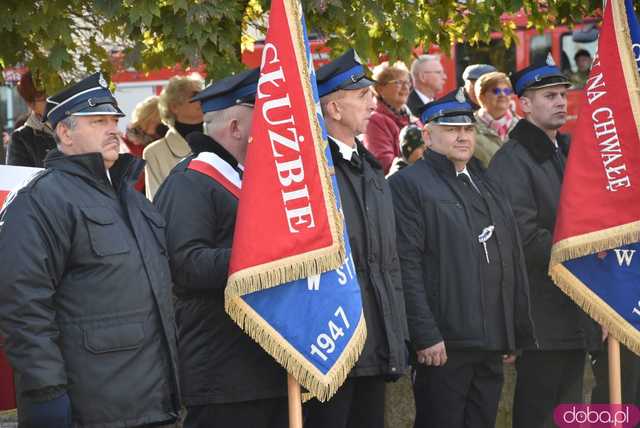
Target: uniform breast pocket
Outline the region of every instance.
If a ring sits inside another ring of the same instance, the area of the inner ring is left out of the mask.
[[[443,215],[447,218],[452,218],[457,220],[461,219],[465,219],[466,223],[465,211],[463,206],[460,202],[453,200],[436,200],[436,207],[439,214]]]
[[[161,214],[157,212],[150,209],[143,209],[142,212],[147,220],[150,228],[155,237],[157,242],[160,247],[162,254],[167,254],[166,229],[166,223],[164,219]]]
[[[117,221],[115,214],[106,207],[83,207],[81,209],[84,216],[91,247],[95,255],[102,257],[107,256],[128,253],[130,249],[127,243],[122,229],[123,225]]]

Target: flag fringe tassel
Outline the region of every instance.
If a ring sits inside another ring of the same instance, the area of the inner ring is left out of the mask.
[[[344,264],[346,256],[343,244],[336,253],[335,247],[312,252],[304,256],[297,255],[257,266],[240,270],[229,276],[225,292],[226,298],[245,295],[304,278],[332,270]],[[318,251],[325,254],[317,255]]]
[[[321,402],[327,401],[336,393],[359,358],[365,344],[367,332],[363,312],[350,341],[350,348],[341,356],[333,369],[324,375],[310,363],[293,347],[270,325],[266,322],[247,304],[239,297],[225,298],[225,310],[234,321],[255,341],[306,389]]]
[[[550,275],[555,284],[589,315],[598,323],[609,331],[610,335],[622,343],[635,354],[640,356],[640,332],[614,310],[596,294],[586,286],[562,264],[557,264],[551,268]]]
[[[581,235],[565,239],[554,244],[551,252],[550,263],[550,270],[556,265],[565,261],[577,258],[618,247],[634,243],[640,241],[640,221],[638,221],[608,229]]]

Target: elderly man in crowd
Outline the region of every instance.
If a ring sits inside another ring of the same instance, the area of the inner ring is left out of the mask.
[[[250,134],[259,70],[253,69],[214,83],[191,100],[200,103],[204,112],[206,135],[199,131],[186,137],[194,154],[176,166],[160,188],[154,201],[167,220],[168,247],[175,287],[180,363],[184,403],[188,410],[184,428],[230,427],[279,428],[287,425],[286,371],[234,323],[224,310],[224,293],[235,223],[242,172]]]
[[[411,72],[413,83],[413,89],[408,98],[407,105],[414,116],[419,117],[421,109],[425,104],[434,100],[438,93],[443,90],[447,77],[438,55],[425,54],[420,56],[414,60],[411,66]]]
[[[411,167],[402,170],[390,177],[397,223],[398,252],[400,259],[410,335],[417,363],[414,384],[416,411],[415,427],[461,428],[494,427],[503,379],[502,360],[504,355],[536,343],[529,308],[528,286],[523,256],[516,223],[508,201],[495,185],[486,178],[482,169],[473,158],[475,135],[473,110],[461,89],[426,105],[421,115],[428,148],[424,156]]]
[[[363,65],[352,49],[317,71],[318,88],[340,191],[340,195],[363,302],[363,308],[368,334],[362,353],[346,380],[330,401],[322,403],[313,398],[306,405],[306,428],[332,427],[337,428],[357,427],[382,428],[384,424],[385,381],[396,379],[407,371],[407,355],[406,342],[408,336],[395,239],[395,223],[390,191],[380,165],[356,137],[364,132],[376,106],[370,86],[374,83],[366,77]]]
[[[19,397],[20,427],[41,428],[152,426],[176,420],[180,408],[170,270],[166,255],[165,224],[161,216],[146,198],[132,187],[143,163],[128,155],[119,155],[118,117],[123,116],[102,75],[96,73],[48,99],[45,117],[55,131],[58,149],[50,152],[45,161],[46,170],[35,177],[11,199],[0,215],[0,327],[6,337],[5,351],[15,372]]]
[[[474,111],[480,109],[478,95],[475,89],[476,81],[482,76],[488,73],[495,72],[497,71],[494,66],[487,64],[471,64],[464,69],[462,76],[465,85],[463,86],[466,99],[471,104]]]

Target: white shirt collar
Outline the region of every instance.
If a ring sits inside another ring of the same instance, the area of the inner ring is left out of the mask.
[[[458,172],[457,170],[456,173],[456,177],[462,174],[465,174],[468,178],[471,184],[474,188],[475,190],[479,191],[478,187],[477,186],[474,182],[467,168],[467,166],[465,166],[464,169]]]
[[[417,89],[415,87],[414,90],[424,104],[431,102],[433,99],[424,94]]]
[[[337,145],[342,156],[344,160],[350,161],[354,153],[357,153],[357,145],[354,144],[353,147],[350,146],[339,140],[334,137],[331,137],[332,139]]]
[[[465,166],[463,170],[459,171],[456,171],[456,176],[460,175],[461,174],[466,174],[470,179],[470,175],[466,166]]]
[[[111,184],[113,185],[110,175],[109,170],[107,169],[105,169],[106,173],[106,175],[110,183]]]

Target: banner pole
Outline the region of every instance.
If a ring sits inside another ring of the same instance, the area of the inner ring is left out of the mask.
[[[288,393],[289,415],[289,428],[303,428],[302,409],[302,401],[300,384],[298,382],[291,374],[288,374]]]
[[[608,361],[609,383],[609,392],[610,404],[622,404],[621,389],[621,379],[620,356],[620,345],[617,339],[615,339],[609,335],[608,342]]]

